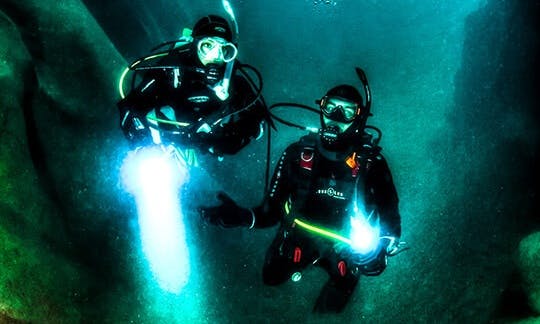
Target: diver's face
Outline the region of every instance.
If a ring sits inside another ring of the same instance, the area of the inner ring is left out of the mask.
[[[329,97],[325,101],[321,108],[322,115],[323,121],[325,127],[337,127],[341,133],[345,132],[352,124],[355,119],[357,115],[357,111],[358,107],[354,102],[347,100],[339,98]]]
[[[231,61],[235,59],[237,55],[237,49],[235,45],[231,43],[220,37],[204,37],[198,41],[197,46],[197,51],[198,57],[201,62],[205,66],[209,64],[223,64]]]

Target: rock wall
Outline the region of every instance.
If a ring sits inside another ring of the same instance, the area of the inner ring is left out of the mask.
[[[3,45],[0,50],[0,270],[0,319],[9,318],[40,322],[45,319],[52,322],[76,320],[85,310],[85,303],[101,292],[105,285],[117,272],[107,267],[103,261],[114,257],[107,252],[112,244],[119,250],[125,241],[115,225],[122,221],[122,205],[115,200],[116,175],[117,163],[123,148],[113,144],[123,143],[117,125],[115,106],[117,78],[125,62],[80,1],[7,1],[0,2],[0,37]]]

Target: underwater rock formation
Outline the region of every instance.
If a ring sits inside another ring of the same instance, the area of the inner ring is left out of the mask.
[[[540,231],[527,236],[520,242],[518,252],[518,265],[523,282],[522,283],[523,288],[528,296],[530,307],[540,315]]]
[[[120,213],[108,197],[110,189],[115,187],[115,180],[106,175],[114,168],[114,150],[111,142],[121,135],[115,132],[117,120],[114,107],[116,77],[125,63],[80,1],[18,1],[4,0],[0,5],[0,37],[3,45],[0,49],[0,268],[0,320],[15,319],[35,321],[41,319],[52,321],[77,319],[88,289],[95,289],[96,273],[106,271],[99,268],[97,260],[108,256],[98,249],[114,233],[107,229],[107,218]],[[80,264],[93,266],[81,269]]]

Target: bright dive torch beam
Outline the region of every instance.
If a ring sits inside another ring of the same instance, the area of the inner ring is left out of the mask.
[[[148,261],[153,276],[163,290],[174,293],[179,293],[188,281],[190,271],[189,254],[187,246],[181,203],[179,197],[179,189],[186,181],[188,177],[188,170],[186,165],[174,155],[174,148],[165,149],[159,146],[153,146],[140,149],[129,153],[122,166],[122,174],[123,182],[129,192],[134,195],[136,201],[142,248],[144,254]]]
[[[350,245],[353,251],[361,254],[366,255],[375,250],[379,244],[380,236],[380,226],[377,218],[377,223],[373,227],[369,222],[370,217],[366,218],[362,213],[358,213],[350,218]]]

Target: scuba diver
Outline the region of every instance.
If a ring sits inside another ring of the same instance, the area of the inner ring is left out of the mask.
[[[197,21],[191,32],[184,30],[184,36],[179,40],[164,43],[156,48],[155,53],[132,63],[122,76],[120,84],[120,91],[122,98],[117,104],[120,115],[120,127],[133,148],[153,144],[173,144],[183,149],[212,154],[220,159],[225,155],[235,154],[249,143],[254,138],[262,136],[264,120],[268,120],[269,114],[261,93],[262,81],[257,69],[237,61],[237,29],[232,9],[230,14],[236,30],[233,32],[227,20],[217,15],[208,15]],[[133,75],[132,90],[124,97],[123,92],[123,81],[127,71],[134,71]],[[258,86],[244,69],[250,69],[256,73],[259,79]]]
[[[377,128],[365,125],[370,113],[371,98],[364,72],[357,68],[366,94],[366,104],[357,88],[350,85],[340,85],[331,89],[315,103],[319,104],[321,128],[318,134],[308,134],[286,148],[278,162],[262,204],[251,209],[241,207],[223,191],[216,195],[221,202],[218,206],[207,206],[198,208],[201,218],[208,223],[226,228],[244,226],[250,228],[265,228],[280,224],[277,234],[267,251],[262,272],[263,282],[268,285],[278,285],[290,279],[297,281],[301,278],[303,270],[312,265],[321,266],[330,276],[316,302],[313,312],[341,312],[345,307],[361,275],[375,276],[381,274],[387,266],[387,257],[399,253],[404,242],[400,242],[401,230],[401,220],[398,208],[398,197],[387,162],[380,152],[379,142],[381,134]]]

